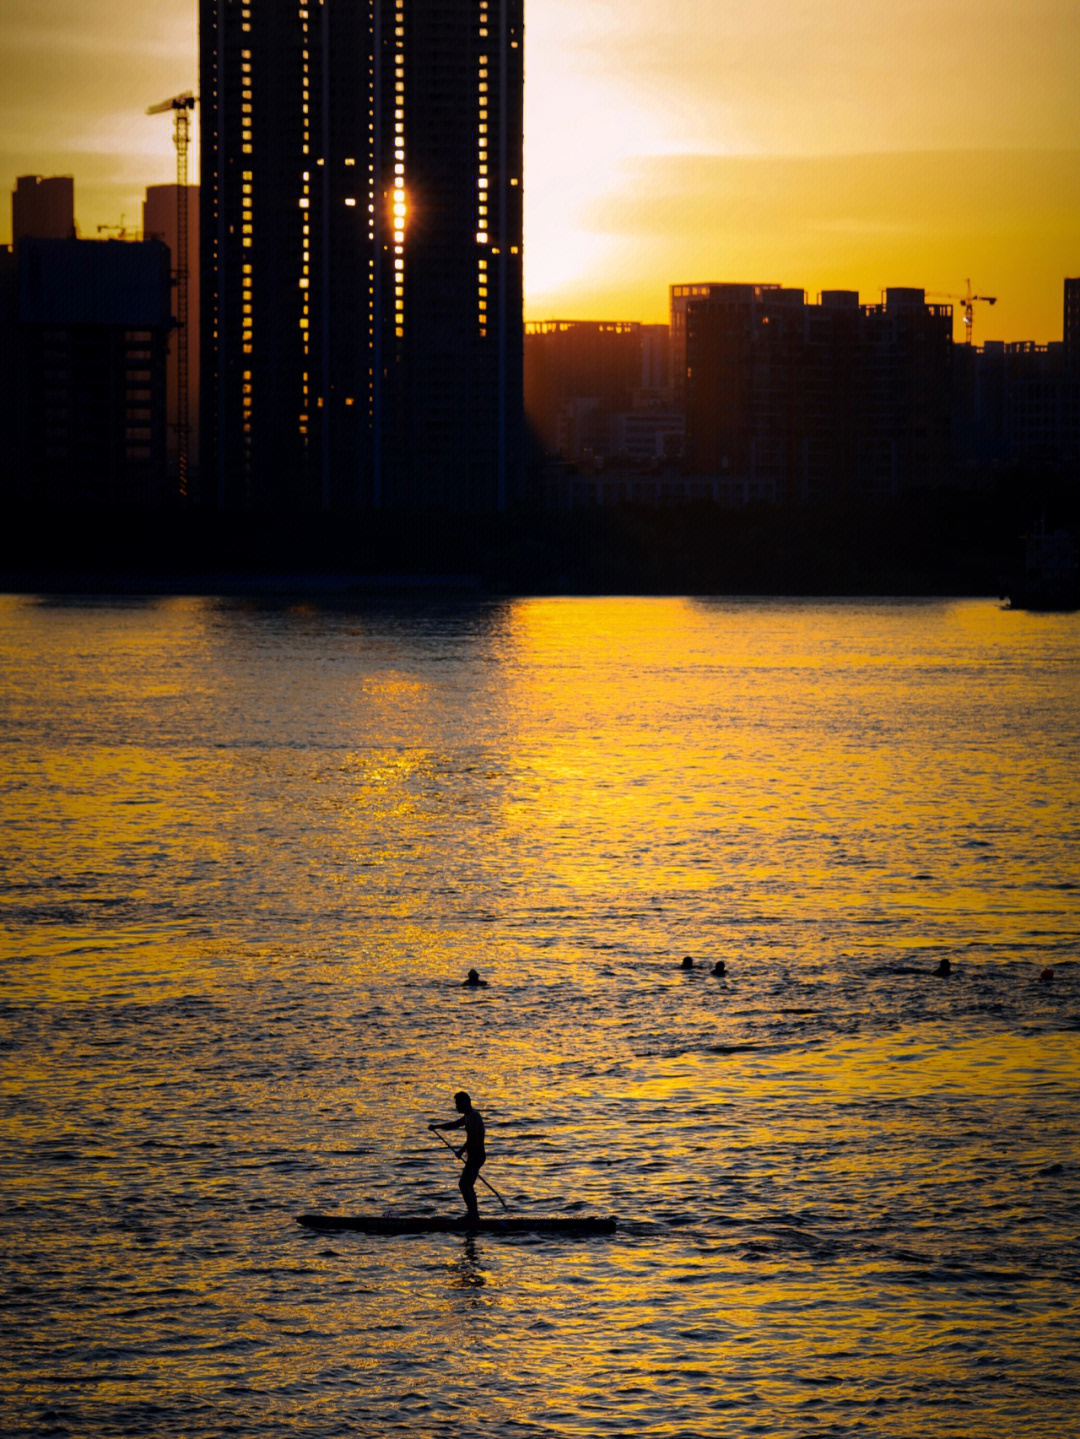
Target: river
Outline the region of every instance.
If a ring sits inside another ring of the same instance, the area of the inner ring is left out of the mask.
[[[433,599],[352,608],[218,599],[0,597],[0,716],[4,1355],[0,1383],[5,1435],[320,1436],[913,1436],[1050,1439],[1077,1433],[1080,1174],[1080,616],[1012,613],[991,600]],[[426,1124],[452,1117],[456,1089],[469,1090],[489,1129],[485,1175],[514,1214],[613,1214],[612,1238],[317,1235],[294,1223],[300,1211],[457,1213],[456,1162]]]

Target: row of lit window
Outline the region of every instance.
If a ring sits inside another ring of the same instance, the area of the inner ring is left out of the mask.
[[[310,353],[310,273],[311,249],[310,170],[306,169],[302,172],[300,205],[302,228],[301,273],[299,281],[301,292],[301,312],[299,324],[305,359]],[[302,85],[301,94],[303,123],[302,152],[305,157],[310,156],[311,137],[310,122],[310,42],[308,9],[301,5],[298,11],[302,32]],[[300,435],[307,436],[310,399],[309,377],[307,371],[303,373],[301,410],[298,418]]]
[[[478,173],[477,244],[487,246],[489,235],[489,121],[488,56],[480,53],[478,72],[478,147],[477,151]],[[479,334],[483,338],[487,333],[488,260],[482,254],[478,259],[478,290],[477,305]],[[488,0],[479,0],[479,37],[481,41],[487,40],[489,35],[488,25],[489,11]]]
[[[395,335],[400,339],[404,334],[404,293],[405,277],[404,246],[406,217],[405,162],[405,89],[404,0],[396,0],[395,54],[394,149],[394,179],[392,215],[393,227]]]
[[[250,156],[253,152],[252,118],[253,102],[252,53],[251,48],[242,48],[240,57],[241,125],[242,156]],[[243,354],[250,357],[253,352],[253,265],[246,255],[241,264],[241,284],[242,318],[241,333]],[[253,233],[253,170],[242,170],[241,187],[241,219],[242,251],[251,249]],[[245,466],[250,460],[250,443],[252,431],[252,370],[244,368],[242,372],[242,425],[245,449]],[[251,4],[245,4],[241,11],[241,29],[245,34],[251,31]]]

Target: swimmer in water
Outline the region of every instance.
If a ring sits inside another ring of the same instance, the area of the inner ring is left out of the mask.
[[[684,970],[691,970],[694,966],[694,962],[691,956],[688,955],[683,958],[680,968]]]
[[[487,987],[487,982],[481,979],[476,969],[470,969],[465,980],[461,981],[464,987]]]
[[[942,958],[939,962],[937,967],[934,972],[936,976],[949,976],[951,973],[951,964],[948,958]]]
[[[711,971],[712,975],[717,976],[724,976],[726,973],[726,966],[724,960],[719,960],[715,962]]]

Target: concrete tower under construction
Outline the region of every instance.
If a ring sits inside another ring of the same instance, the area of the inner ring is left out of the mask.
[[[523,0],[200,0],[203,497],[211,505],[284,509],[374,509],[489,513],[506,508],[519,493],[522,447],[522,230]]]

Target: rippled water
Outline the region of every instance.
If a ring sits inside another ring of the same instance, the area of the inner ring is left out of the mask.
[[[4,1137],[2,1430],[8,1435],[761,1435],[1062,1436],[1078,1428],[1080,988],[1080,617],[1007,613],[991,602],[853,603],[571,599],[334,611],[197,600],[86,602],[0,598]],[[489,1123],[488,1177],[515,1213],[614,1213],[614,1239],[315,1236],[294,1224],[300,1210],[456,1212],[455,1161],[425,1129],[465,1086]],[[471,965],[491,982],[474,992],[459,983]]]

